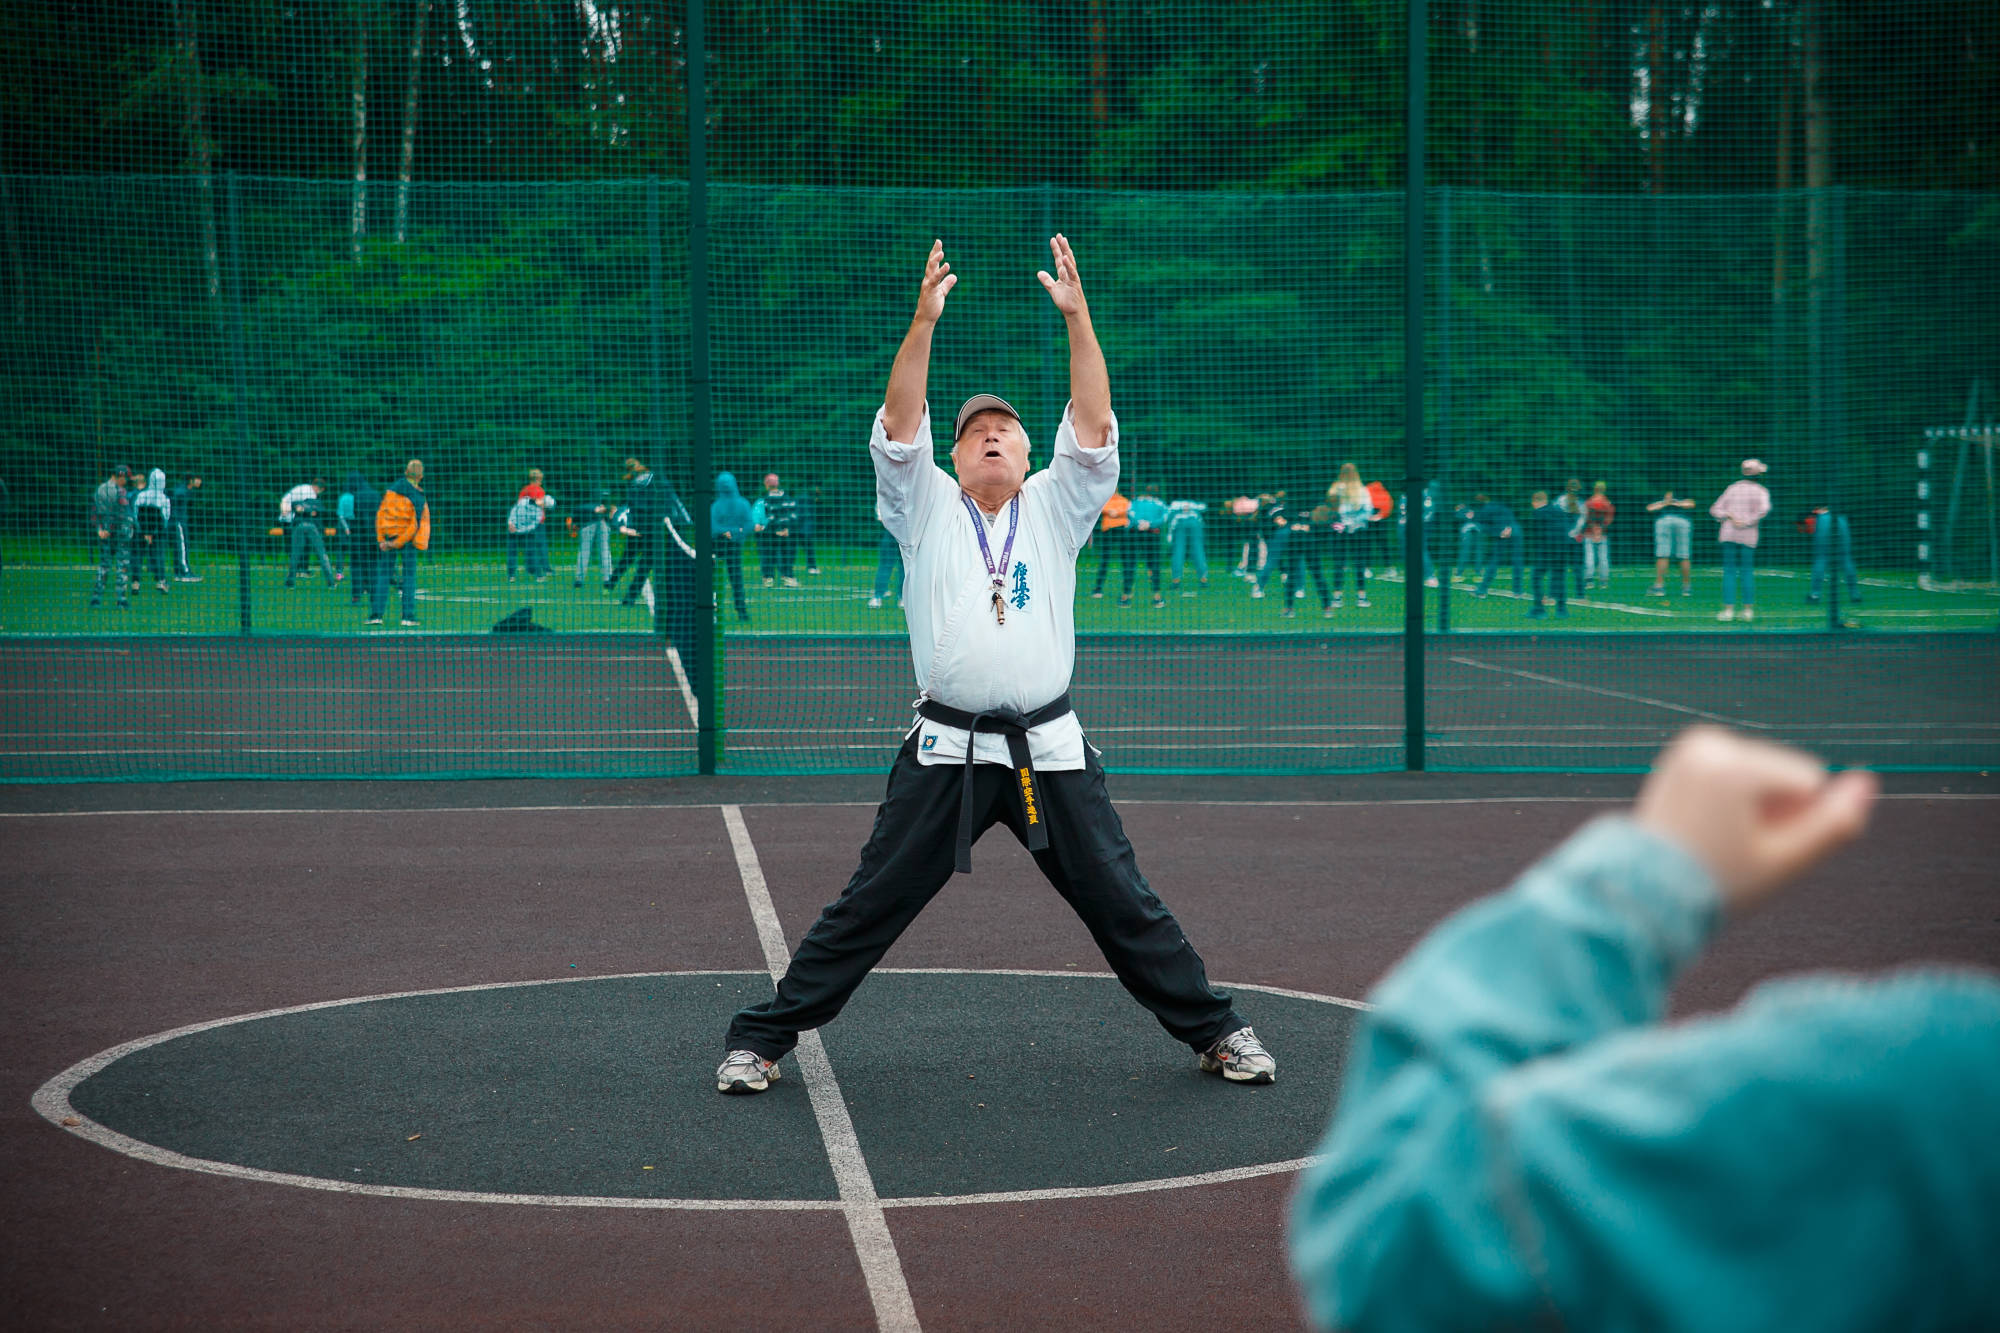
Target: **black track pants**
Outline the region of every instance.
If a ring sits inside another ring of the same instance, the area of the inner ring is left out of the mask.
[[[920,765],[915,735],[906,740],[889,775],[888,790],[854,876],[839,898],[824,909],[795,952],[773,1000],[744,1009],[730,1023],[726,1046],[776,1060],[795,1048],[798,1033],[829,1023],[908,925],[952,877],[963,764]],[[1088,750],[1085,770],[1038,773],[1051,845],[1033,856],[1044,875],[1080,917],[1123,986],[1174,1038],[1199,1051],[1244,1025],[1225,996],[1210,987],[1201,958],[1137,868],[1135,854],[1107,794],[1101,765]],[[1004,822],[1025,847],[1025,826],[1012,772],[999,764],[974,766],[976,831]]]

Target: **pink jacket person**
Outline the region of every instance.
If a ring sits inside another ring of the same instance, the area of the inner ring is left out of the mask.
[[[1771,511],[1772,503],[1767,489],[1758,482],[1745,478],[1732,483],[1713,504],[1709,511],[1712,517],[1723,521],[1718,540],[1737,543],[1754,548],[1758,545],[1759,521]]]

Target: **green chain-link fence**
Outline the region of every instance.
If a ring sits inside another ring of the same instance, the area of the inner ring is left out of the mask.
[[[1424,760],[1430,767],[1631,768],[1686,721],[1713,717],[1877,766],[1968,767],[2000,763],[1992,386],[2000,369],[2000,205],[1982,88],[1949,54],[1995,36],[1977,7],[1759,6],[1432,6],[1434,177],[1425,200],[1426,569],[1403,560],[1403,192],[1398,189],[1401,7],[1230,6],[1163,13],[1114,5],[780,6],[714,21],[704,230],[690,231],[683,11],[647,5],[332,5],[288,26],[256,6],[182,3],[149,20],[94,17],[57,55],[72,84],[23,68],[11,94],[28,128],[7,174],[0,607],[10,778],[693,772],[703,761],[695,717],[712,663],[714,762],[723,771],[877,770],[908,720],[911,673],[892,554],[875,522],[866,435],[933,236],[961,274],[933,359],[934,409],[989,388],[1017,403],[1043,461],[1066,388],[1062,329],[1033,275],[1055,230],[1072,238],[1110,363],[1132,522],[1093,541],[1080,573],[1078,708],[1115,765],[1171,771],[1326,771],[1405,766],[1405,591],[1424,584]],[[698,596],[649,582],[627,460],[642,462],[691,544],[725,473],[769,522],[715,543],[713,640]],[[432,533],[412,588],[375,605],[363,507],[421,458]],[[1723,623],[1716,501],[1750,457],[1767,465],[1753,620]],[[1349,462],[1375,493],[1368,531],[1331,533],[1329,489]],[[122,464],[131,525],[104,539],[91,506]],[[1530,540],[1536,491],[1582,527],[1557,550]],[[691,242],[706,260],[706,340],[690,320]],[[713,424],[698,442],[690,388],[700,346]],[[15,35],[40,41],[34,10],[13,10]]]

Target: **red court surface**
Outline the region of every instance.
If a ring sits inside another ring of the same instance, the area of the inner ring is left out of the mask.
[[[689,970],[762,971],[765,959],[723,807],[739,810],[786,939],[794,942],[845,880],[874,813],[859,782],[759,791],[720,785],[320,784],[14,790],[0,825],[5,842],[5,1061],[0,1116],[0,1324],[18,1329],[409,1328],[1185,1329],[1298,1327],[1299,1307],[1284,1267],[1283,1210],[1293,1177],[1284,1173],[1154,1192],[885,1209],[890,1266],[909,1296],[904,1316],[881,1304],[882,1253],[863,1254],[841,1211],[746,1211],[527,1206],[335,1193],[176,1170],[123,1155],[55,1127],[29,1106],[36,1089],[73,1064],[132,1039],[218,1018],[359,996],[503,982]],[[1443,914],[1503,882],[1581,820],[1615,805],[1617,784],[1547,781],[1507,791],[1419,779],[1207,786],[1196,801],[1187,787],[1112,778],[1112,788],[1151,882],[1177,913],[1218,981],[1358,998]],[[2000,966],[2000,895],[1993,887],[1999,798],[1987,783],[1904,779],[1864,844],[1725,936],[1677,992],[1683,1013],[1728,1005],[1759,979],[1790,970],[1940,960]],[[1009,838],[997,833],[885,960],[888,967],[1101,972],[1091,941]],[[661,1099],[703,1095],[719,1051],[715,1045],[657,1053]],[[767,1098],[728,1099],[729,1113],[758,1116]]]

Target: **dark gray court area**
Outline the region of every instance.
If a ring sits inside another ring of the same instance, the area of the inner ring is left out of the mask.
[[[1361,998],[1438,920],[1508,880],[1580,823],[1628,800],[1634,780],[1454,775],[1212,781],[1112,774],[1112,789],[1148,877],[1282,1063],[1275,1086],[1236,1087],[1209,1076],[1107,977],[1090,937],[1012,838],[989,836],[822,1037],[868,1178],[865,1194],[833,1191],[834,1156],[798,1058],[766,1095],[722,1098],[711,1081],[728,1012],[769,990],[757,903],[796,941],[846,879],[874,818],[880,773],[859,780],[567,782],[210,784],[2,787],[0,1048],[0,1327],[44,1329],[646,1329],[714,1326],[717,1300],[743,1297],[760,1327],[845,1331],[878,1327],[875,1276],[900,1270],[923,1330],[1299,1328],[1301,1317],[1284,1261],[1286,1201],[1330,1114],[1353,1010],[1297,995]],[[1892,776],[1869,836],[1760,913],[1732,925],[1675,987],[1674,1014],[1713,1012],[1765,978],[1805,970],[2000,961],[1992,778]],[[66,1129],[36,1092],[89,1074]],[[171,1170],[164,1153],[248,1166]],[[139,1142],[90,1141],[97,1123]]]
[[[770,993],[763,974],[693,973],[481,988],[323,1006],[220,1024],[141,1047],[82,1080],[68,1098],[76,1114],[141,1143],[198,1160],[364,1186],[573,1198],[835,1200],[839,1194],[795,1058],[772,1090],[755,1098],[718,1096],[708,1078],[714,1036],[727,1012]],[[1309,1154],[1332,1106],[1353,1008],[1258,990],[1245,994],[1263,1034],[1286,1053],[1285,1075],[1272,1087],[1235,1086],[1199,1072],[1194,1061],[1107,977],[892,971],[875,974],[823,1040],[882,1198],[1093,1188],[1290,1162]]]

